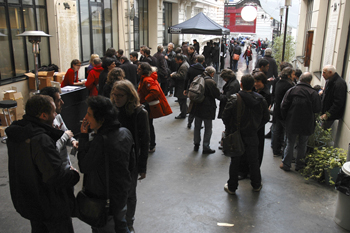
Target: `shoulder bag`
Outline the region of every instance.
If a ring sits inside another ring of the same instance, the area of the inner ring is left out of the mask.
[[[82,221],[90,225],[90,226],[99,228],[106,225],[109,213],[110,202],[109,193],[109,156],[104,152],[105,156],[106,180],[106,186],[107,198],[103,199],[91,197],[88,196],[84,190],[84,188],[78,193],[76,198],[78,210],[78,218]],[[103,134],[104,144],[106,144],[106,135]]]
[[[242,155],[245,151],[245,146],[241,137],[240,130],[240,126],[242,110],[242,100],[239,94],[237,92],[237,130],[234,132],[228,135],[223,138],[223,151],[225,155],[225,156],[232,157],[237,157]]]

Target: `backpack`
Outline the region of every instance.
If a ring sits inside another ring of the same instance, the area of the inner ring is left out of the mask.
[[[201,75],[197,75],[199,76],[196,76],[190,85],[188,93],[188,96],[190,100],[196,103],[200,103],[204,100],[205,86],[205,78]]]

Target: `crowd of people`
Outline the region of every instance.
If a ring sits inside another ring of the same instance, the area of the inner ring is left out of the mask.
[[[104,227],[92,227],[92,232],[135,232],[134,225],[137,198],[136,193],[137,180],[146,179],[148,154],[156,151],[156,138],[153,120],[171,114],[172,110],[165,96],[176,96],[180,107],[176,120],[188,118],[187,127],[190,129],[194,120],[193,151],[198,152],[202,143],[202,154],[211,154],[216,152],[210,145],[212,133],[212,122],[216,117],[217,109],[216,100],[220,101],[218,115],[225,127],[224,136],[228,137],[239,129],[244,147],[244,155],[231,157],[228,180],[223,189],[230,194],[235,194],[239,180],[250,177],[253,191],[259,192],[262,188],[260,167],[263,159],[265,139],[265,125],[270,119],[270,113],[273,112],[272,129],[272,146],[274,156],[283,156],[280,168],[286,171],[290,171],[296,140],[298,150],[295,170],[303,169],[307,138],[314,132],[316,113],[321,113],[325,128],[330,127],[334,121],[342,116],[345,107],[346,91],[345,81],[336,73],[334,66],[328,65],[323,68],[323,76],[326,81],[326,87],[317,91],[311,87],[312,75],[293,68],[290,63],[281,62],[279,74],[271,49],[267,48],[252,73],[244,75],[239,82],[236,75],[238,60],[233,59],[235,54],[241,56],[242,52],[237,42],[230,48],[231,66],[227,69],[222,69],[220,76],[225,82],[221,92],[213,78],[218,71],[219,45],[209,43],[203,48],[203,54],[199,55],[199,44],[195,39],[192,46],[185,43],[175,49],[173,43],[169,43],[166,50],[159,44],[157,51],[152,57],[148,46],[140,46],[140,59],[137,52],[130,53],[130,59],[123,55],[123,50],[108,49],[102,58],[95,54],[91,55],[86,82],[78,81],[78,72],[82,62],[76,59],[72,61],[61,86],[74,85],[86,85],[90,96],[87,100],[87,111],[81,125],[79,139],[75,139],[73,134],[66,126],[60,114],[64,103],[61,98],[58,89],[54,87],[46,87],[27,101],[25,114],[22,120],[16,121],[6,129],[9,160],[9,175],[12,201],[17,211],[31,222],[32,232],[74,232],[71,218],[79,215],[75,202],[73,188],[79,180],[80,174],[71,164],[66,146],[71,146],[78,150],[78,159],[79,171],[84,174],[83,190],[86,195],[93,198],[110,198],[109,218]],[[199,77],[204,79],[203,100],[187,102],[192,85]],[[243,55],[248,67],[253,55],[249,45]],[[204,127],[203,141],[201,137],[202,123]]]

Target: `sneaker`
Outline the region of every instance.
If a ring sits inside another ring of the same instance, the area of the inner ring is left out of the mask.
[[[290,168],[286,166],[282,163],[278,166],[283,170],[286,171],[290,171]]]
[[[197,152],[199,149],[199,144],[195,144],[194,148],[194,152],[195,150]]]
[[[155,152],[155,147],[149,149],[149,153],[151,153]]]
[[[231,195],[235,195],[235,191],[230,191],[228,187],[228,186],[227,182],[224,186],[224,190],[229,194]]]
[[[191,123],[188,123],[187,126],[188,129],[192,128],[191,127]]]
[[[134,226],[128,226],[128,228],[130,232],[131,233],[135,233],[135,231],[133,227]]]
[[[253,188],[253,192],[258,192],[262,189],[262,185],[261,183],[260,187],[257,188]]]
[[[215,153],[215,150],[209,149],[205,150],[204,149],[202,153],[205,154],[210,154]]]

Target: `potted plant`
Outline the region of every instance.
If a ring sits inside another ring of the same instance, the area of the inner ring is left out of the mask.
[[[321,182],[325,182],[328,184],[333,185],[340,168],[341,168],[346,161],[346,157],[347,155],[345,150],[341,148],[335,148],[332,146],[329,147],[315,148],[313,153],[307,155],[307,162],[305,167],[301,170],[301,174],[305,177],[306,180],[310,179],[315,179]]]
[[[327,146],[331,146],[332,141],[333,141],[332,137],[332,133],[331,128],[327,129],[326,130],[322,128],[322,122],[319,115],[316,117],[315,128],[314,133],[309,137],[307,145],[307,153],[313,153],[315,147],[320,149],[323,147]]]

